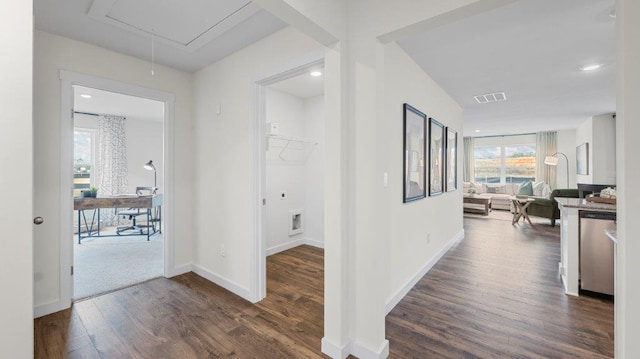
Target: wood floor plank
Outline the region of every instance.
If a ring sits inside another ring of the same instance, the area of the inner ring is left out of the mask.
[[[527,225],[512,226],[510,221],[465,218],[465,239],[451,249],[386,317],[386,332],[391,345],[389,358],[611,358],[613,354],[613,302],[582,296],[578,298],[565,295],[557,272],[559,257],[559,228],[542,225],[532,228]],[[259,303],[253,304],[192,273],[169,279],[160,278],[75,304],[71,309],[35,319],[35,358],[321,358],[320,341],[323,336],[324,250],[308,246],[301,246],[267,257],[267,297]]]

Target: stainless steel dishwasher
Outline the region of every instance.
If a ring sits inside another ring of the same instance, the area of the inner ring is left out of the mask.
[[[580,259],[579,263],[580,279],[580,289],[611,295],[614,295],[614,243],[605,235],[605,230],[616,230],[616,213],[580,211]]]

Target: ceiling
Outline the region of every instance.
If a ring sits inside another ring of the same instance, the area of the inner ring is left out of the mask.
[[[609,15],[614,7],[614,0],[521,0],[509,5],[402,39],[398,44],[464,109],[464,136],[480,136],[535,132],[549,130],[573,129],[588,118],[595,115],[615,112],[616,74],[615,19]],[[478,104],[473,96],[505,91],[507,101]],[[580,67],[590,63],[600,63],[604,67],[591,72],[581,71]],[[421,109],[429,115],[429,108]]]
[[[152,121],[161,122],[164,120],[164,103],[159,101],[90,88],[79,86],[74,86],[74,111],[101,114],[107,114],[123,116],[130,120]],[[84,98],[80,95],[88,95],[92,98]]]
[[[285,23],[258,7],[248,0],[227,0],[221,1],[199,0],[189,0],[189,6],[178,0],[70,0],[62,1],[34,0],[35,25],[37,29],[113,50],[124,54],[151,61],[153,40],[153,56],[156,63],[189,72],[194,72],[285,27]]]
[[[464,135],[482,136],[533,132],[574,128],[593,115],[615,112],[615,19],[610,16],[615,0],[521,0],[493,10],[404,38],[397,43],[464,109]],[[286,24],[247,0],[190,0],[188,7],[178,0],[77,0],[58,1],[34,0],[35,28],[99,46],[150,61],[153,46],[154,62],[189,72],[196,71],[286,26]],[[283,82],[273,87],[303,97],[317,96],[323,92],[322,86],[314,88],[313,79],[301,77]],[[477,104],[474,95],[505,91],[507,101]],[[579,67],[592,62],[604,64],[601,69],[590,72],[581,71]],[[429,108],[421,109],[429,115]]]

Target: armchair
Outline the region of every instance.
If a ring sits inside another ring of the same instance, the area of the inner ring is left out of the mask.
[[[555,200],[555,197],[560,197],[579,198],[579,194],[578,189],[557,189],[552,191],[549,198],[533,197],[536,200],[530,204],[527,210],[528,215],[546,218],[550,219],[552,226],[555,226],[555,221],[560,218],[560,213],[558,204]]]

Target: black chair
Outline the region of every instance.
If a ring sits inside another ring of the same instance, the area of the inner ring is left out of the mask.
[[[131,220],[131,225],[127,226],[118,227],[115,233],[119,235],[123,232],[130,231],[134,231],[139,232],[142,236],[144,233],[142,227],[137,224],[137,217],[141,215],[148,215],[148,209],[141,210],[141,208],[128,208],[128,209],[117,212],[117,215],[122,217]],[[136,193],[138,196],[149,195],[154,195],[158,189],[155,187],[136,187]],[[155,226],[155,222],[153,225]],[[155,227],[154,230],[155,233]]]

